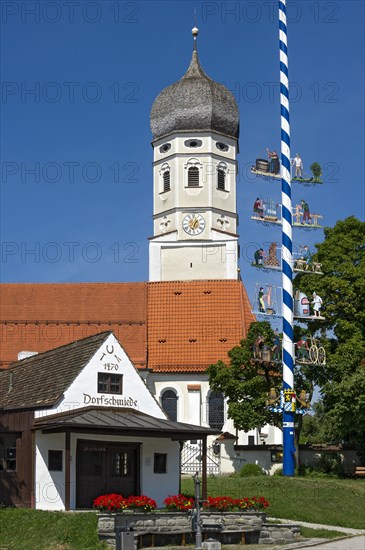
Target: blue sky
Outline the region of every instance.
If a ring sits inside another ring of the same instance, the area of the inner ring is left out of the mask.
[[[201,64],[210,77],[227,85],[239,103],[241,122],[239,172],[237,187],[242,276],[252,300],[255,282],[281,283],[279,274],[260,274],[249,266],[250,257],[259,245],[282,240],[279,227],[264,227],[250,220],[253,201],[259,195],[280,201],[280,184],[255,182],[247,169],[265,147],[280,149],[280,125],[277,2],[263,2],[146,2],[90,1],[56,2],[2,2],[2,129],[1,232],[2,246],[1,281],[15,282],[139,281],[148,279],[148,237],[152,235],[152,155],[149,111],[158,92],[182,76],[190,63],[195,5],[199,30],[198,47]],[[289,31],[289,70],[292,97],[291,110],[292,153],[300,152],[305,168],[317,160],[324,169],[325,185],[307,188],[293,183],[293,202],[305,197],[313,212],[324,214],[324,225],[333,226],[337,220],[353,215],[364,219],[364,3],[360,1],[313,1],[288,3]],[[312,245],[323,240],[323,231],[294,230],[294,243]]]

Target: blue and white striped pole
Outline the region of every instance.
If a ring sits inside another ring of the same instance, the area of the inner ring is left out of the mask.
[[[281,114],[281,154],[282,176],[282,303],[283,329],[283,386],[284,392],[283,415],[283,474],[287,476],[293,476],[295,464],[294,429],[295,399],[292,400],[289,391],[294,389],[293,331],[293,294],[292,275],[293,271],[292,252],[292,214],[291,191],[290,142],[289,95],[287,26],[286,9],[286,0],[279,0],[279,35],[280,57],[280,92]]]

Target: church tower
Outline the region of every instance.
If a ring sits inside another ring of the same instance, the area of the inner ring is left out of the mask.
[[[238,237],[237,233],[238,219],[236,208],[236,182],[239,127],[239,113],[237,104],[231,92],[224,86],[210,79],[201,68],[198,57],[196,42],[198,31],[196,27],[192,30],[194,45],[190,66],[184,76],[177,82],[169,86],[158,95],[153,104],[150,117],[154,151],[153,174],[154,186],[153,209],[154,231],[150,240],[149,261],[149,281],[219,279],[238,279]]]

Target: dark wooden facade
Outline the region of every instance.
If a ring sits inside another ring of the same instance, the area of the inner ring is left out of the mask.
[[[12,471],[0,470],[0,502],[6,505],[10,505],[24,507],[34,507],[34,439],[32,430],[34,417],[34,410],[8,411],[0,411],[0,437],[4,434],[17,434],[16,449],[16,470]]]

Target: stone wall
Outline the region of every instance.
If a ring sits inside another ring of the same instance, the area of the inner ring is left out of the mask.
[[[223,534],[231,534],[241,532],[246,533],[247,537],[251,534],[256,533],[260,543],[268,544],[293,542],[300,535],[300,527],[293,525],[271,524],[264,523],[266,519],[266,514],[258,512],[201,512],[202,531],[207,533],[210,537],[221,539]],[[166,533],[166,541],[168,541],[167,534],[186,533],[192,533],[192,517],[188,512],[174,512],[170,511],[164,512],[141,513],[128,511],[121,514],[105,513],[98,514],[98,530],[100,540],[107,542],[111,547],[115,548],[115,526],[119,525],[124,531],[132,529],[136,537],[140,534],[159,534],[159,540],[163,539],[162,535]],[[221,527],[219,531],[214,532],[217,526]]]
[[[260,532],[259,544],[285,544],[293,542],[299,538],[300,534],[300,526],[291,524],[278,524],[264,523]]]

